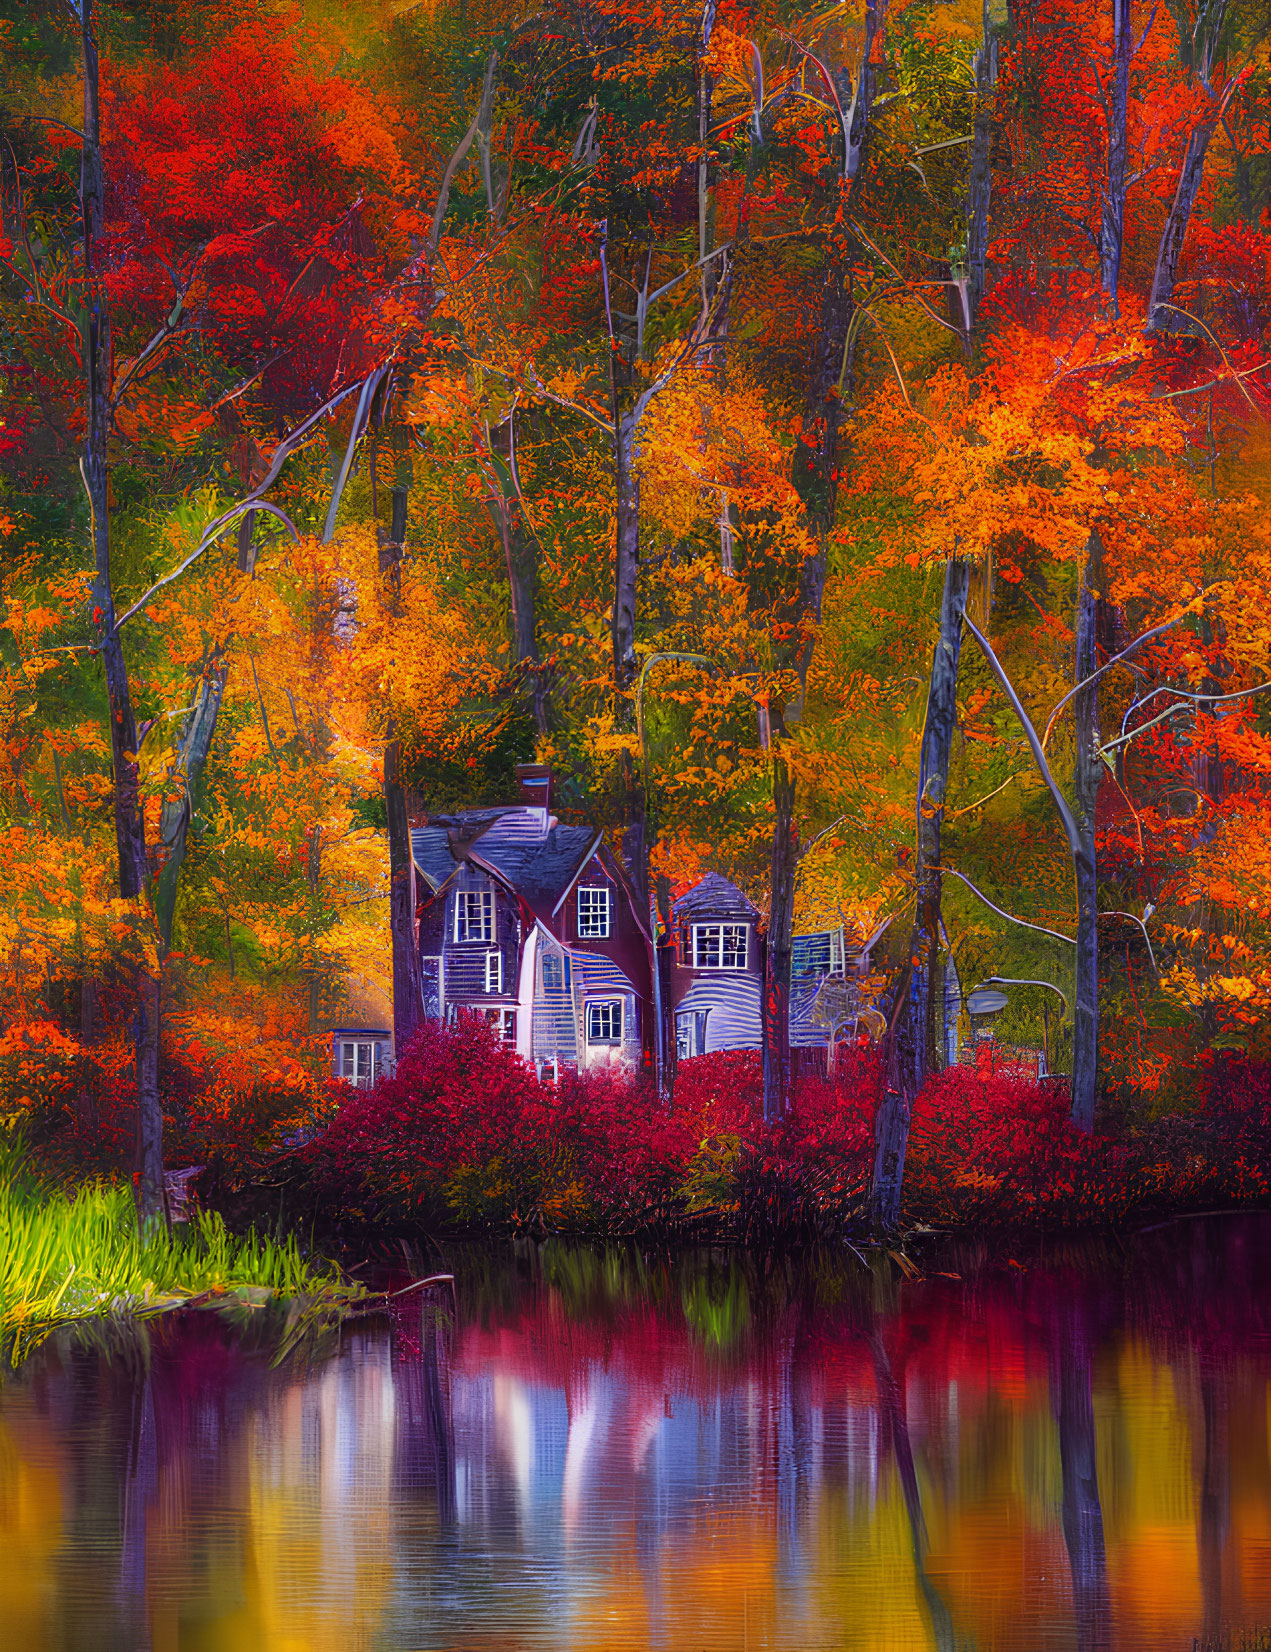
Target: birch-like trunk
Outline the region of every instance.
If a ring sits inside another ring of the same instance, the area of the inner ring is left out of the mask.
[[[91,0],[80,0],[83,89],[83,132],[80,187],[85,281],[83,356],[86,378],[86,427],[81,469],[90,505],[94,563],[93,607],[107,692],[114,793],[113,802],[121,898],[141,902],[150,883],[140,789],[137,729],[121,635],[115,627],[109,517],[109,398],[110,320],[95,258],[104,216],[104,179],[100,131],[99,62]],[[135,1190],[139,1221],[144,1224],[163,1216],[163,1120],[158,1091],[160,984],[156,974],[143,962],[137,966],[136,1063],[138,1121]]]
[[[1075,1014],[1071,1112],[1074,1122],[1087,1133],[1093,1129],[1098,1070],[1098,905],[1097,901],[1096,804],[1103,767],[1100,751],[1098,682],[1085,682],[1097,669],[1096,629],[1097,605],[1087,568],[1080,584],[1076,631],[1076,681],[1085,684],[1074,698],[1076,746],[1075,777],[1075,815],[1078,832],[1078,852],[1074,854],[1077,912]]]
[[[176,774],[180,794],[164,801],[160,819],[159,869],[155,884],[155,908],[165,955],[171,949],[174,915],[181,871],[185,863],[189,826],[202,801],[206,766],[220,710],[229,667],[215,663],[206,670],[193,708],[187,715],[177,747]]]
[[[423,1013],[422,978],[415,922],[416,896],[412,847],[406,793],[401,777],[401,741],[394,739],[387,745],[384,758],[384,787],[390,871],[390,928],[392,955],[394,1043],[396,1060],[401,1060],[414,1037]]]
[[[635,469],[635,425],[628,417],[619,415],[615,418],[614,447],[616,495],[616,546],[612,640],[615,691],[624,698],[638,670],[635,645],[636,587],[639,561],[640,521],[639,479]]]
[[[1193,208],[1202,183],[1206,153],[1217,124],[1217,116],[1195,127],[1190,136],[1180,175],[1159,244],[1148,308],[1149,323],[1156,328],[1169,329],[1175,324],[1168,306],[1172,305],[1182,249]]]
[[[794,889],[797,848],[794,814],[795,784],[779,738],[773,738],[773,782],[774,822],[770,869],[770,899],[765,978],[763,1026],[763,1106],[765,1122],[772,1123],[786,1114],[790,1103],[791,1065],[789,1034],[789,1009],[792,949]]]
[[[899,1219],[908,1134],[914,1101],[936,1061],[938,1015],[935,988],[941,936],[941,834],[953,739],[957,724],[957,683],[970,569],[967,560],[954,557],[947,561],[942,598],[939,637],[934,651],[920,759],[916,828],[917,905],[910,943],[910,961],[903,987],[904,1004],[894,1011],[888,1042],[885,1089],[876,1121],[871,1210],[874,1225],[883,1232],[894,1229]]]
[[[1122,255],[1126,188],[1128,83],[1132,40],[1130,0],[1113,0],[1114,52],[1113,73],[1105,107],[1107,130],[1106,168],[1100,236],[1101,279],[1112,313],[1118,314],[1120,268]]]

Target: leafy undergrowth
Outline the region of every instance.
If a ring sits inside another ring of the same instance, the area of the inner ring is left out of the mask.
[[[294,1236],[280,1241],[251,1232],[242,1237],[231,1234],[217,1212],[195,1212],[186,1234],[159,1225],[143,1234],[138,1228],[130,1190],[117,1185],[90,1182],[71,1195],[43,1180],[26,1159],[20,1138],[0,1137],[0,1349],[14,1363],[59,1324],[105,1317],[136,1318],[206,1303],[247,1314],[273,1306],[286,1308],[278,1346],[280,1355],[328,1318],[361,1297],[363,1290],[302,1256]]]
[[[1077,1130],[1068,1117],[1069,1098],[1062,1085],[1005,1074],[985,1077],[960,1067],[931,1079],[914,1105],[903,1206],[909,1219],[942,1225],[1068,1227],[1117,1225],[1155,1214],[1266,1203],[1271,1182],[1271,1070],[1226,1061],[1207,1072],[1203,1103],[1193,1111],[1136,1119],[1103,1120],[1091,1137]]]
[[[369,1092],[348,1093],[330,1127],[292,1158],[292,1179],[318,1218],[375,1230],[649,1233],[725,1239],[766,1246],[863,1228],[880,1073],[874,1051],[853,1051],[834,1082],[805,1079],[797,1084],[791,1115],[771,1129],[760,1121],[760,1060],[753,1051],[718,1054],[682,1062],[669,1115],[648,1084],[609,1074],[565,1075],[558,1086],[543,1082],[481,1022],[465,1018],[455,1027],[426,1026],[391,1077]],[[1074,1129],[1060,1085],[953,1068],[930,1081],[915,1106],[902,1206],[906,1224],[1051,1228],[1114,1225],[1172,1212],[1266,1202],[1271,1161],[1271,1071],[1227,1064],[1208,1073],[1205,1103],[1192,1113],[1104,1121],[1091,1138]]]

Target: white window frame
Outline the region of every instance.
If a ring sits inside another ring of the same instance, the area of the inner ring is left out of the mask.
[[[545,950],[542,954],[540,964],[543,994],[558,993],[564,996],[572,991],[572,978],[568,953]],[[547,967],[549,963],[559,965],[561,977],[560,984],[550,986],[547,979]]]
[[[343,1038],[339,1041],[340,1051],[340,1076],[355,1087],[368,1088],[373,1086],[382,1069],[382,1063],[379,1057],[378,1041],[361,1038]]]
[[[709,924],[695,924],[691,926],[691,949],[692,967],[697,968],[734,971],[747,969],[749,952],[749,926],[745,924],[719,923]],[[716,945],[716,960],[711,962],[708,953],[709,939],[713,934]]]
[[[611,891],[608,886],[585,885],[578,888],[576,892],[577,927],[579,939],[593,940],[610,939],[612,932],[612,904]],[[584,928],[584,897],[588,897],[589,914]]]
[[[589,1000],[586,1005],[586,1040],[589,1047],[619,1046],[623,1043],[624,1021],[624,1004],[621,998],[614,999]],[[598,1024],[604,1012],[608,1012],[609,1029],[607,1033],[593,1033],[593,1016]],[[616,1032],[614,1026],[616,1016]]]
[[[515,1045],[517,1036],[517,1011],[513,1008],[491,1008],[484,1012],[487,1019],[495,1028],[502,1042]]]
[[[489,995],[501,995],[503,991],[503,956],[501,951],[489,950],[485,953],[484,964],[484,994]]]
[[[842,976],[846,974],[845,939],[842,928],[831,932],[830,959],[829,973],[833,976]]]
[[[494,901],[492,891],[470,890],[458,890],[455,897],[454,920],[454,940],[458,944],[483,942],[489,944],[494,938]]]

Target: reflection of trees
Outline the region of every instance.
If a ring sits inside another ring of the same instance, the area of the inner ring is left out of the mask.
[[[136,1637],[137,1652],[147,1652],[152,1644],[147,1603],[149,1515],[157,1496],[159,1481],[158,1440],[153,1371],[148,1361],[143,1378],[131,1395],[127,1463],[123,1487],[119,1579],[122,1615]]]
[[[1231,1380],[1229,1371],[1219,1371],[1206,1363],[1200,1374],[1201,1405],[1203,1422],[1203,1452],[1200,1467],[1200,1494],[1198,1548],[1204,1615],[1204,1639],[1218,1641],[1223,1629],[1223,1561],[1229,1534],[1230,1490],[1230,1464],[1229,1413]]]
[[[878,1395],[880,1430],[880,1449],[891,1449],[902,1488],[911,1536],[916,1580],[928,1615],[928,1626],[937,1652],[954,1652],[956,1645],[952,1615],[948,1605],[927,1573],[926,1566],[929,1544],[902,1390],[877,1327],[870,1329],[868,1340],[873,1358]]]
[[[432,1504],[440,1527],[452,1526],[456,1515],[455,1450],[450,1394],[450,1340],[454,1326],[449,1311],[433,1300],[414,1297],[403,1312],[417,1318],[417,1338],[402,1335],[399,1323],[394,1378],[397,1409],[396,1449],[394,1455],[394,1493],[403,1503]]]
[[[1104,1652],[1109,1643],[1109,1602],[1103,1518],[1099,1494],[1089,1333],[1079,1306],[1069,1303],[1055,1338],[1052,1397],[1058,1427],[1062,1480],[1062,1524],[1069,1557],[1079,1652]]]
[[[1046,1264],[1008,1270],[944,1256],[966,1275],[908,1280],[881,1254],[870,1269],[849,1255],[771,1261],[731,1252],[642,1256],[619,1247],[504,1247],[459,1263],[459,1309],[403,1295],[388,1337],[381,1319],[354,1330],[332,1364],[270,1370],[271,1348],[204,1315],[153,1329],[149,1349],[47,1352],[35,1377],[0,1394],[0,1534],[56,1602],[43,1643],[117,1652],[179,1644],[197,1619],[200,1646],[273,1651],[302,1637],[317,1652],[362,1645],[663,1647],[672,1652],[709,1645],[885,1644],[1017,1652],[1061,1631],[1083,1652],[1103,1652],[1116,1632],[1144,1644],[1238,1633],[1271,1607],[1260,1556],[1271,1536],[1266,1393],[1270,1222],[1238,1241],[1211,1227],[1127,1239],[1122,1254],[1049,1242]],[[38,1469],[57,1461],[42,1548],[17,1527],[15,1451]],[[565,1540],[566,1479],[575,1510],[574,1538]]]

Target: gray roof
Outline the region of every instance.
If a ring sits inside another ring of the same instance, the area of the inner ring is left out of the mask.
[[[672,909],[672,920],[733,919],[753,920],[759,916],[758,910],[739,888],[727,879],[716,873],[708,873],[674,903]]]
[[[502,809],[473,810],[439,818],[425,827],[411,829],[415,865],[435,889],[447,880],[463,862],[452,853],[451,833],[468,841],[472,862],[489,868],[519,894],[538,915],[548,917],[599,842],[599,834],[587,827],[560,825],[541,808],[517,807]]]

